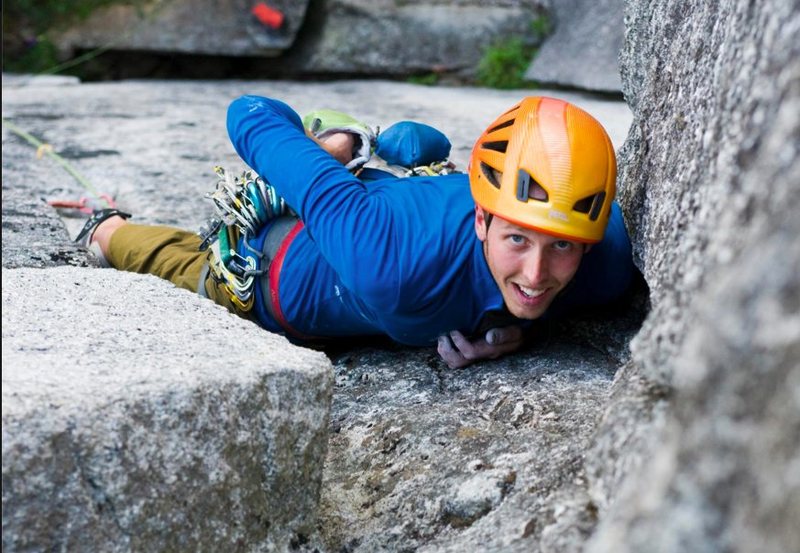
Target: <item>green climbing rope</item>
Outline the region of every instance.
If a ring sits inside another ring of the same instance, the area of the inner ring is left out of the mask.
[[[26,140],[30,144],[37,148],[37,155],[46,155],[54,160],[63,168],[94,197],[100,202],[104,203],[106,207],[112,207],[107,199],[97,191],[91,183],[83,176],[66,160],[52,149],[52,146],[41,141],[35,137],[4,118],[2,118],[2,125],[7,128],[12,132]]]

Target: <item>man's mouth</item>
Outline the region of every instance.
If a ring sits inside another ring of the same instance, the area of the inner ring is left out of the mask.
[[[531,288],[521,285],[517,283],[513,283],[516,288],[520,293],[523,298],[530,300],[534,300],[540,297],[546,293],[548,289],[546,288]]]

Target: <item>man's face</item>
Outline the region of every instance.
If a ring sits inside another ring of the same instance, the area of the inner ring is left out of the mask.
[[[570,281],[578,269],[583,254],[588,248],[582,243],[562,239],[515,225],[499,217],[494,216],[487,232],[484,210],[476,206],[475,228],[478,238],[482,241],[486,259],[491,272],[500,289],[507,307],[514,316],[524,319],[536,319],[544,313],[558,294]]]

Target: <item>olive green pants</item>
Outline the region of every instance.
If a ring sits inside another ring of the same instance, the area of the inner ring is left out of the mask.
[[[201,240],[197,234],[171,227],[132,224],[128,223],[117,229],[112,235],[108,250],[105,255],[110,265],[119,270],[154,275],[167,280],[180,287],[197,293],[202,285],[207,297],[232,312],[249,320],[254,320],[254,314],[242,310],[234,304],[222,284],[210,277],[206,268],[210,251],[198,251]]]

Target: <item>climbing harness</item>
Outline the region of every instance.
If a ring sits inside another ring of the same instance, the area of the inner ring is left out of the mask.
[[[279,246],[273,255],[269,255],[268,278],[262,284],[262,289],[266,298],[265,307],[270,316],[285,330],[288,335],[305,340],[319,340],[320,338],[307,335],[294,328],[288,321],[283,312],[279,296],[279,289],[280,275],[287,252],[295,237],[303,230],[304,226],[302,220],[291,221],[291,226],[286,229],[278,229],[280,238]],[[264,283],[269,289],[263,288]]]
[[[213,168],[218,177],[215,189],[204,196],[213,202],[216,215],[205,224],[198,233],[201,239],[200,251],[210,249],[209,268],[211,276],[225,287],[235,305],[244,311],[251,311],[254,299],[253,293],[256,278],[266,273],[263,253],[249,244],[266,223],[280,216],[292,213],[282,197],[262,178],[251,171],[244,171],[240,176],[234,176],[219,165]]]

